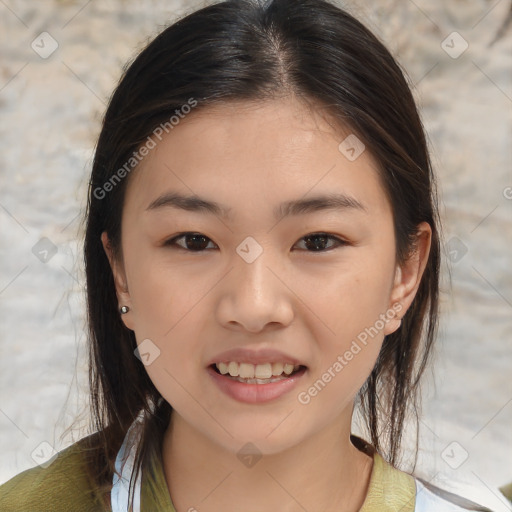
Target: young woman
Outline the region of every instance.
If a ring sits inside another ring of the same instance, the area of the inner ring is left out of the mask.
[[[439,226],[434,179],[419,114],[404,76],[389,52],[363,25],[341,9],[324,0],[229,0],[201,9],[170,26],[148,45],[127,69],[108,105],[97,146],[90,183],[85,249],[90,337],[90,384],[96,432],[62,451],[50,465],[25,471],[0,487],[0,510],[223,511],[440,511],[485,510],[477,505],[440,490],[398,469],[403,426],[410,413],[415,419],[418,387],[436,336],[440,256]],[[366,441],[350,433],[356,405],[367,421]]]

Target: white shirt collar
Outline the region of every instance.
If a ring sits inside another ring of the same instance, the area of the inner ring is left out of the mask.
[[[144,415],[144,411],[141,411],[129,428],[126,434],[120,449],[116,457],[115,467],[116,471],[113,477],[113,484],[111,492],[111,502],[112,512],[129,512],[128,507],[129,485],[134,468],[134,461],[139,439],[141,440]],[[140,512],[141,472],[140,470],[135,483],[135,488],[133,508],[133,512]]]

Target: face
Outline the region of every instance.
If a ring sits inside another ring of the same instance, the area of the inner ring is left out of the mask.
[[[400,267],[396,260],[392,210],[379,178],[377,164],[366,149],[355,161],[351,152],[343,152],[337,147],[350,134],[296,100],[288,99],[256,104],[229,104],[192,113],[162,139],[129,179],[122,218],[122,259],[113,260],[105,232],[102,239],[113,268],[120,305],[127,305],[131,310],[121,318],[134,332],[151,381],[171,405],[180,423],[233,452],[250,441],[263,453],[276,453],[291,447],[331,427],[349,427],[354,398],[375,364],[384,336],[396,330],[417,289],[429,249],[429,225],[419,225],[420,241],[416,255]],[[177,196],[193,196],[205,202],[177,200]],[[325,197],[339,199],[328,207]]]

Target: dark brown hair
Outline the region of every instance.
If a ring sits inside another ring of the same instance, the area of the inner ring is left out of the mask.
[[[126,69],[107,107],[97,145],[91,176],[86,221],[85,254],[90,342],[90,385],[94,426],[99,432],[90,465],[99,486],[110,487],[116,453],[130,424],[142,409],[149,413],[135,464],[140,469],[160,446],[155,444],[169,423],[171,408],[152,383],[141,361],[134,356],[135,335],[121,322],[112,273],[99,236],[107,230],[115,256],[122,258],[120,237],[123,202],[128,176],[119,179],[119,171],[161,123],[165,122],[193,98],[198,103],[194,111],[231,101],[263,101],[291,94],[318,107],[358,136],[380,165],[380,177],[393,209],[397,261],[403,262],[414,247],[418,225],[425,220],[432,228],[431,248],[426,269],[414,301],[403,318],[401,328],[385,338],[378,360],[358,396],[370,442],[394,465],[398,460],[404,423],[410,411],[417,421],[418,382],[428,361],[437,328],[440,256],[439,229],[435,184],[422,123],[404,73],[384,45],[354,17],[326,0],[228,0],[203,8],[184,17],[161,32]],[[105,188],[110,179],[114,186]]]

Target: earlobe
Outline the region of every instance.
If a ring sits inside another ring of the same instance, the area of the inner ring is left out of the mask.
[[[401,320],[412,303],[417,292],[425,269],[428,261],[430,250],[432,231],[430,226],[426,221],[418,225],[416,242],[414,247],[406,261],[396,267],[393,286],[390,297],[390,305],[397,314],[385,327],[384,332],[387,335],[397,330],[400,326]]]
[[[122,319],[126,326],[131,329],[132,327],[128,324],[131,324],[128,319],[128,313],[131,308],[131,300],[128,288],[125,271],[122,262],[119,262],[115,257],[108,237],[108,233],[106,231],[101,234],[101,241],[109,262],[113,276],[115,285],[117,298],[118,298],[120,315],[122,313]]]

